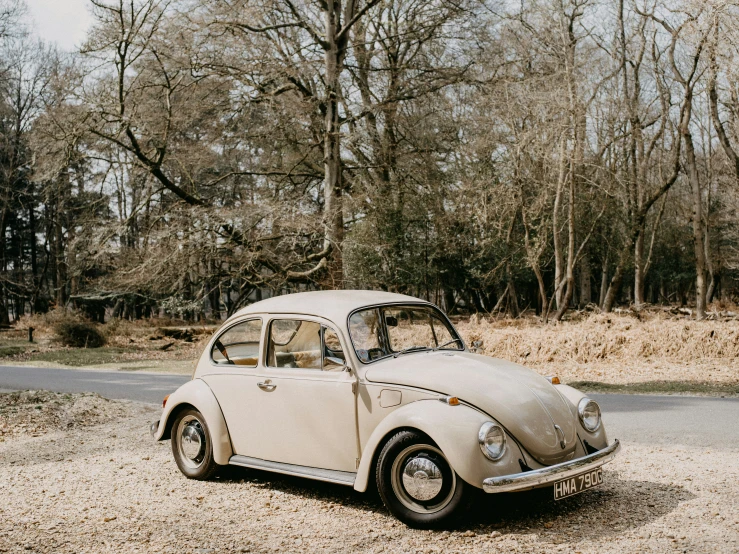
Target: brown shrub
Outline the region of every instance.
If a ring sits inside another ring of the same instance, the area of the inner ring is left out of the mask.
[[[69,319],[59,322],[55,327],[55,332],[60,342],[66,346],[81,348],[97,348],[103,346],[106,342],[105,336],[99,331],[95,325],[87,322]]]
[[[63,309],[56,309],[45,313],[20,316],[16,328],[20,330],[26,330],[32,326],[38,334],[52,334],[56,325],[64,321],[72,319],[81,319],[78,315],[73,312],[69,312]]]

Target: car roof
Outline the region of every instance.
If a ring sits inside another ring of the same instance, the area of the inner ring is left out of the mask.
[[[286,313],[313,315],[325,318],[339,325],[345,325],[349,314],[360,308],[379,304],[402,303],[429,303],[423,300],[410,296],[382,291],[362,290],[325,290],[282,295],[263,300],[250,305],[238,311],[233,317],[237,317],[254,313],[267,313],[271,314]]]

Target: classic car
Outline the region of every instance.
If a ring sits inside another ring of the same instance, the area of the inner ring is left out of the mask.
[[[551,487],[555,500],[581,492],[602,483],[602,465],[614,458],[620,448],[618,439],[609,445],[598,404],[577,390],[513,363],[471,352],[445,314],[433,304],[410,296],[376,291],[317,291],[279,296],[254,303],[228,319],[207,344],[190,380],[165,399],[161,418],[150,427],[155,440],[170,439],[175,462],[186,478],[209,479],[221,466],[232,465],[306,477],[346,485],[363,492],[375,484],[389,512],[408,525],[423,528],[439,526],[460,513],[470,495],[478,491],[497,493]]]

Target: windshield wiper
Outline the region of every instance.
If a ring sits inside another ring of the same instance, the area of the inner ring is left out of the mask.
[[[429,348],[428,347],[420,346],[413,346],[404,349],[400,351],[394,353],[393,357],[396,358],[401,355],[415,351],[425,350],[429,350]]]
[[[433,350],[433,351],[437,351],[443,348],[456,342],[459,342],[461,346],[463,344],[462,343],[461,339],[457,338],[455,338],[441,345],[436,346]]]

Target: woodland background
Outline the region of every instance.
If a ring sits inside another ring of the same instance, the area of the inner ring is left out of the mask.
[[[697,318],[732,305],[739,292],[739,2],[705,0],[89,0],[95,23],[78,53],[63,53],[28,32],[22,0],[0,0],[0,325],[54,308],[77,309],[92,319],[163,317],[220,319],[267,295],[317,288],[369,288],[403,292],[434,301],[451,313],[501,312],[514,317],[527,310],[557,321],[571,308],[591,306],[608,313],[619,305],[686,304]]]

